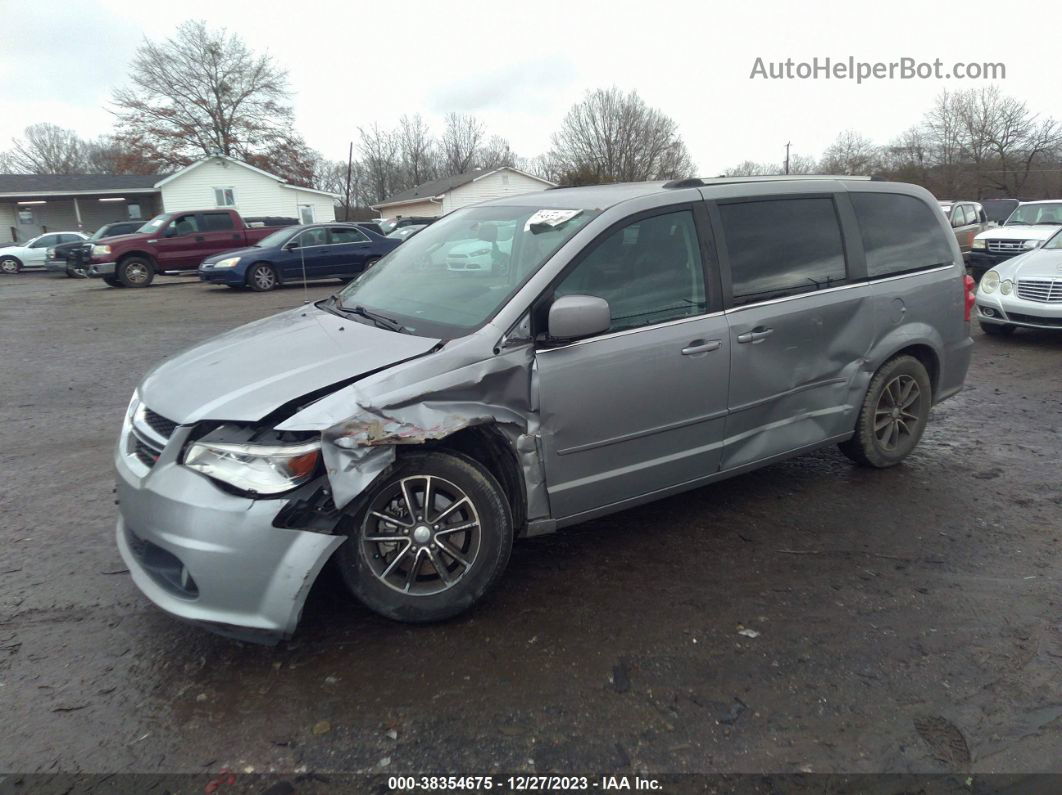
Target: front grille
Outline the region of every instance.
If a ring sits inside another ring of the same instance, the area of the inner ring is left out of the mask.
[[[144,421],[157,433],[161,436],[167,439],[171,436],[178,423],[164,417],[149,409],[145,409],[144,416]]]
[[[142,463],[149,468],[154,466],[160,457],[161,451],[147,442],[134,432],[132,435],[132,453]]]
[[[1027,300],[1048,303],[1055,303],[1062,302],[1062,280],[1056,279],[1019,279],[1017,283],[1017,297]]]
[[[1014,254],[1020,253],[1023,249],[1024,241],[1018,240],[987,240],[987,250],[993,253]]]
[[[1062,317],[1043,317],[1017,313],[1007,311],[1007,318],[1016,322],[1052,327],[1062,327]]]
[[[132,553],[155,582],[176,596],[191,599],[198,597],[199,593],[197,585],[180,559],[165,549],[139,536],[126,525],[125,532],[127,542]]]

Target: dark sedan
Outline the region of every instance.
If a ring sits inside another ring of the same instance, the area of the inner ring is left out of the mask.
[[[356,224],[332,223],[304,225],[284,228],[262,239],[256,246],[227,252],[207,258],[199,265],[198,274],[202,281],[223,284],[233,288],[246,287],[256,291],[268,291],[288,282],[325,279],[349,279],[357,276],[399,245],[401,241],[388,239]]]

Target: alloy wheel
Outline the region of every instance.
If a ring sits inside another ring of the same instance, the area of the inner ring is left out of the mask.
[[[257,288],[264,291],[271,290],[275,286],[276,280],[273,272],[271,268],[264,266],[259,266],[253,273],[252,278]]]
[[[16,274],[18,271],[18,262],[11,258],[5,258],[0,261],[0,272],[8,274]]]
[[[141,284],[147,281],[148,277],[148,270],[146,266],[139,262],[135,261],[126,265],[125,270],[125,274],[126,280],[132,284]]]
[[[916,380],[909,375],[901,374],[889,381],[879,397],[874,418],[874,434],[882,449],[892,452],[917,434],[922,395],[921,391]]]
[[[412,596],[429,596],[441,593],[455,586],[474,566],[481,544],[481,526],[478,511],[466,493],[448,480],[433,475],[414,475],[392,482],[378,494],[369,507],[362,526],[361,541],[364,557],[376,578],[393,590]]]

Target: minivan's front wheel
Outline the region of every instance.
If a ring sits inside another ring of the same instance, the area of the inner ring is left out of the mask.
[[[887,361],[872,378],[858,418],[854,437],[838,445],[844,454],[860,465],[882,468],[896,465],[909,455],[920,439],[925,428],[932,402],[932,389],[929,376],[923,364],[912,356],[902,355]]]
[[[405,455],[385,480],[372,491],[359,513],[347,524],[348,541],[338,549],[337,559],[344,581],[356,598],[372,610],[390,619],[418,623],[442,620],[464,612],[488,592],[506,567],[513,542],[513,523],[509,504],[495,478],[476,461],[454,453],[435,451]]]

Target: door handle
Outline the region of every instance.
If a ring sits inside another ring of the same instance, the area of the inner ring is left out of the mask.
[[[681,350],[682,355],[692,355],[710,352],[717,350],[721,347],[721,340],[712,340],[708,341],[702,340],[694,340],[686,347]]]
[[[748,332],[737,335],[737,343],[751,343],[755,344],[765,339],[773,333],[773,329],[760,326]]]

